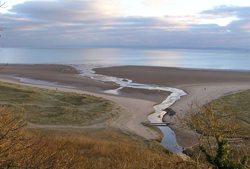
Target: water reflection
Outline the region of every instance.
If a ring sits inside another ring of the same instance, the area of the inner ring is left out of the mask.
[[[181,62],[181,53],[179,51],[175,50],[167,50],[161,49],[159,50],[146,50],[148,51],[144,52],[145,58],[144,58],[147,64],[147,65],[156,66],[162,66],[175,67],[179,67]]]
[[[165,148],[177,154],[182,154],[182,147],[178,145],[176,138],[176,136],[173,130],[169,127],[158,127],[162,132],[164,136],[164,138],[163,138],[161,143],[164,147]]]

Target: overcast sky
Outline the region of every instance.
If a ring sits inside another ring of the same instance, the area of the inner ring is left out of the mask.
[[[0,45],[7,47],[143,47],[152,48],[156,47],[177,48],[225,48],[229,49],[234,48],[249,49],[250,37],[250,4],[249,0],[209,0],[205,1],[197,0],[4,0],[0,2],[7,2],[0,10],[0,27],[5,27],[4,31],[0,32],[2,36],[0,40]]]

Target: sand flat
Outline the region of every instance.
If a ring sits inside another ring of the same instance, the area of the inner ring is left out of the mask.
[[[121,66],[119,67],[100,68],[94,69],[96,73],[106,75],[118,77],[127,78],[133,80],[134,82],[150,84],[156,84],[171,87],[177,87],[185,85],[198,84],[221,83],[231,83],[240,82],[238,83],[246,82],[250,83],[250,71],[246,72],[235,71],[231,71],[227,70],[227,71],[196,69],[175,68],[165,67],[141,66]]]
[[[185,69],[179,68],[153,67],[143,66],[125,66],[121,67],[113,67],[109,68],[95,69],[96,73],[124,78],[128,78],[138,83],[154,84],[177,88],[184,90],[188,94],[181,97],[181,99],[174,103],[171,107],[180,117],[184,117],[189,109],[189,105],[190,105],[192,101],[197,100],[202,105],[203,105],[210,101],[218,98],[228,93],[238,91],[250,89],[250,72],[230,71],[206,70]],[[184,130],[180,130],[180,126],[176,118],[170,118],[169,116],[165,116],[162,121],[174,123],[170,127],[176,132],[177,136],[177,141],[180,145],[185,147],[193,144],[193,138],[195,137],[192,132]]]
[[[215,99],[227,93],[235,91],[242,90],[250,89],[250,71],[246,72],[236,71],[208,70],[194,69],[174,68],[160,67],[138,66],[123,66],[119,67],[112,67],[108,68],[94,69],[96,73],[106,75],[130,79],[138,83],[153,84],[162,85],[168,87],[178,88],[184,90],[188,95],[182,97],[182,99],[175,103],[172,107],[176,108],[184,104],[183,102],[186,100],[193,100],[196,98],[202,103]]]

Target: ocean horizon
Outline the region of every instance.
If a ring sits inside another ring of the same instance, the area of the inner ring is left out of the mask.
[[[176,67],[181,68],[208,69],[231,70],[235,70],[250,71],[250,52],[247,50],[234,50],[188,49],[161,49],[123,48],[3,48],[0,53],[0,63],[3,64],[83,64],[105,66],[119,66],[123,65],[146,66]]]

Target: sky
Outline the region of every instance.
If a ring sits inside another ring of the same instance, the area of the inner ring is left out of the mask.
[[[0,27],[4,29],[1,33],[0,45],[7,47],[106,47],[159,48],[176,48],[243,49],[249,50],[250,42],[250,4],[249,0],[211,0],[207,1],[195,0],[92,0],[1,0],[1,4],[5,3],[0,9]]]

